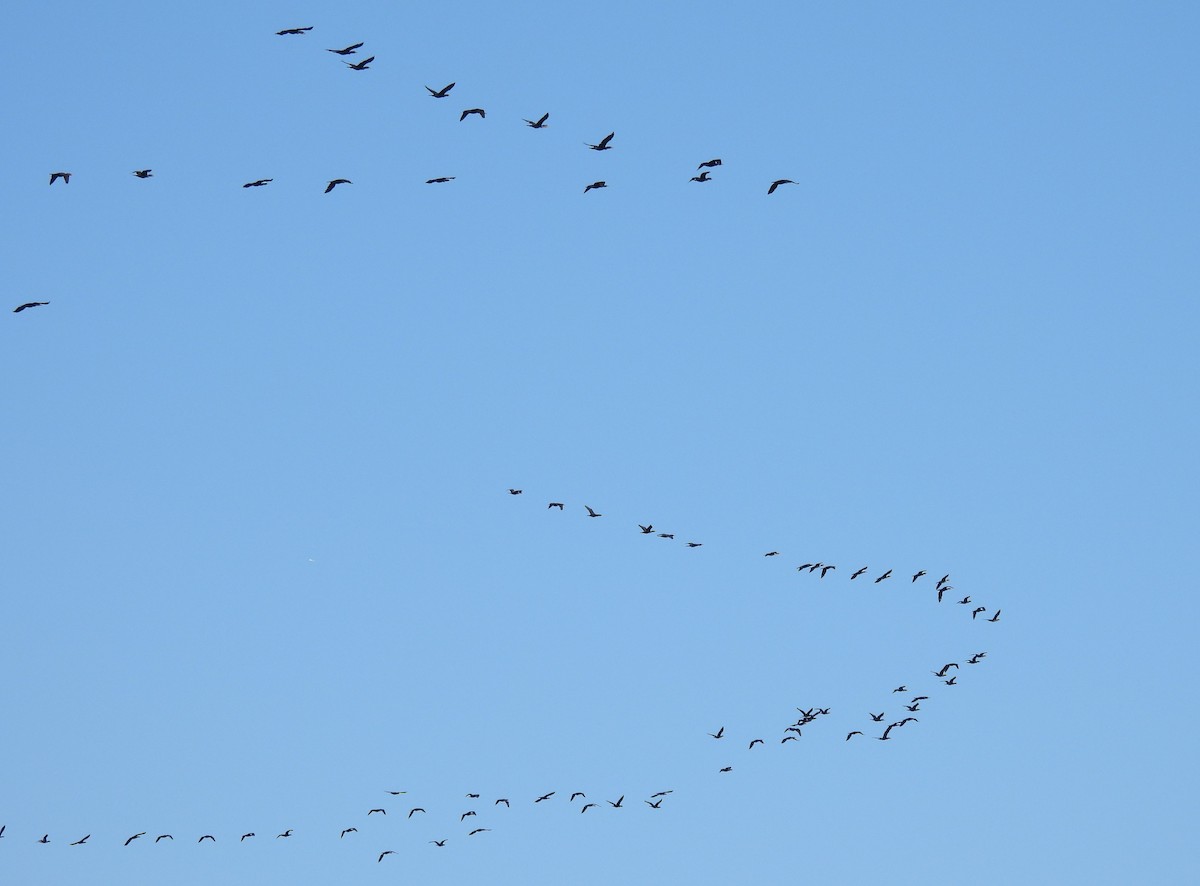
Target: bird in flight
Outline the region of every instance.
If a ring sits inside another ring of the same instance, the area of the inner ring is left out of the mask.
[[[374,55],[356,63],[344,62],[350,69],[360,71],[367,70],[369,65],[376,59]]]
[[[773,194],[779,186],[784,184],[795,183],[794,181],[790,180],[783,179],[781,180],[775,180],[770,186],[768,190],[768,195]]]
[[[922,696],[912,698],[911,703],[918,703],[924,700],[928,700],[928,697]]]
[[[79,840],[69,844],[71,846],[84,845],[91,835],[89,834]]]
[[[718,733],[709,733],[709,735],[715,739],[719,739],[723,737],[724,728],[723,726],[719,728]]]
[[[959,664],[951,662],[944,665],[940,670],[931,672],[936,676],[944,678],[948,673],[949,667],[959,668]]]
[[[441,183],[449,182],[455,179],[457,177],[451,176],[449,177],[440,177],[431,179],[426,181],[426,184]]]
[[[127,846],[134,840],[144,836],[146,832],[140,832],[130,837],[125,841],[124,845]]]
[[[611,801],[607,801],[611,807],[616,808],[622,808],[622,804],[624,799],[624,794],[615,802]]]
[[[577,798],[586,798],[586,794],[583,792],[574,792],[570,797],[569,802],[573,802]]]
[[[48,301],[46,302],[31,302],[22,304],[15,308],[13,312],[18,313],[30,308],[47,305],[51,302]]]
[[[389,850],[381,853],[378,858],[376,862],[381,862],[384,857],[392,854],[396,854],[394,850]]]
[[[794,741],[798,740],[798,736],[787,736],[781,740],[781,744],[790,741]]]
[[[587,809],[594,807],[598,807],[598,803],[590,802],[586,804],[581,808],[581,814],[587,811]]]
[[[548,508],[557,508],[563,511],[564,507],[564,503],[556,502],[551,502],[548,504]]]
[[[468,837],[482,832],[486,832],[492,830],[488,828],[477,828],[472,830],[468,833]]]
[[[915,702],[904,706],[907,710],[911,712],[915,712],[919,710],[919,703]]]
[[[638,524],[642,534],[653,534],[653,525],[644,526],[640,524]]]
[[[275,33],[280,36],[287,35],[301,35],[309,31],[314,30],[312,26],[307,27],[286,29],[285,29]]]
[[[344,56],[352,54],[355,54],[357,49],[362,47],[364,43],[360,42],[341,49],[329,49],[327,51]]]
[[[542,128],[546,128],[546,121],[549,116],[548,112],[544,114],[536,122],[523,118],[525,123],[532,128],[538,129]]]
[[[863,735],[862,731],[852,731],[848,733],[845,740],[849,741],[852,736],[857,735]]]
[[[659,538],[672,539],[672,541],[675,537],[675,535],[670,533],[659,533]]]
[[[878,740],[889,740],[889,732],[898,725],[894,723],[887,726],[882,736],[878,737],[877,736]]]
[[[49,184],[52,185],[56,180],[61,178],[65,184],[69,184],[71,173],[69,172],[53,172],[51,175]]]
[[[358,828],[350,827],[342,830],[340,834],[340,838],[344,838],[347,833],[356,833]]]
[[[262,180],[258,180],[244,184],[243,187],[246,188],[255,187],[259,187],[264,186],[274,179],[264,179]]]
[[[938,581],[937,586],[939,587],[943,585],[948,583],[949,579],[949,574],[946,574]]]
[[[980,606],[973,610],[972,615],[973,621],[977,616],[977,615],[986,611],[986,607]]]
[[[731,772],[732,770],[732,766],[728,766],[723,768],[722,768],[718,771],[722,773]]]
[[[44,834],[42,838],[36,842],[46,844],[50,842],[48,834]]]
[[[293,829],[287,829],[286,831],[276,836],[276,838],[284,838],[292,836],[293,832]]]
[[[426,85],[425,87],[434,98],[443,98],[447,97],[450,91],[456,84],[452,82],[440,90],[436,91]]]
[[[956,676],[942,682],[949,686],[956,685],[957,676]]]
[[[447,840],[443,839],[444,840],[432,840],[428,842],[440,847],[444,847]]]
[[[719,159],[714,159],[704,162],[700,163],[697,168],[698,170],[704,168],[711,168],[722,165],[722,161],[718,158]]]
[[[855,572],[849,577],[853,580],[860,576],[864,574],[868,571],[868,567],[863,567]]]
[[[256,836],[255,832],[250,832],[242,835],[239,841],[240,842],[244,841],[247,838]]]
[[[776,551],[772,551],[764,554],[764,557],[771,557],[778,556],[780,552]]]
[[[389,790],[385,791],[391,795],[396,796],[402,795],[407,793],[407,791],[396,791]]]
[[[829,571],[836,569],[836,566],[833,565],[821,566],[821,573],[820,577],[823,579]]]
[[[484,109],[478,108],[463,110],[460,116],[460,122],[466,119],[467,116],[472,115],[478,115],[482,118],[486,119],[486,113]]]
[[[943,587],[939,587],[937,590],[937,600],[940,604],[946,591],[951,589],[950,585]]]
[[[652,794],[651,797],[652,799],[660,797],[664,797],[669,794],[674,792],[673,790],[667,790]]]
[[[660,797],[656,802],[652,802],[649,800],[644,800],[645,803],[654,809],[660,809],[663,801]]]
[[[169,834],[161,834],[155,838],[155,844],[163,839],[171,839],[173,842],[173,835]]]
[[[688,542],[686,543],[689,548],[696,548],[702,546],[702,543]]]
[[[509,488],[508,491],[510,495],[518,495],[523,493],[523,490],[519,489]]]
[[[892,574],[892,570],[888,569],[886,572],[875,579],[874,583],[879,583],[885,579],[890,578]]]
[[[382,808],[375,808],[369,810],[367,814],[381,813],[386,815],[386,810]]]
[[[593,189],[607,188],[607,185],[605,181],[598,181],[593,183],[586,186],[584,192],[585,194],[589,191]]]
[[[423,808],[417,807],[410,810],[407,817],[411,818],[414,813],[419,812],[425,813],[427,811]]]
[[[208,839],[215,842],[215,837],[212,835],[204,835],[198,839],[198,843],[204,841],[202,840]]]
[[[351,180],[340,179],[331,180],[324,191],[327,194],[331,192],[338,184],[351,184]]]
[[[602,139],[599,143],[594,145],[592,144],[585,143],[591,150],[602,151],[612,149],[611,145],[608,143],[615,137],[615,132],[612,132]]]
[[[585,506],[585,508],[588,512],[588,517],[599,517],[604,515],[594,511],[590,506]]]
[[[748,749],[752,749],[756,744],[764,744],[764,741],[761,739],[755,739],[750,742]]]
[[[885,712],[882,712],[877,715],[869,712],[870,715],[873,721],[877,722],[881,722],[885,715]]]
[[[548,793],[537,798],[534,802],[537,803],[547,800],[555,794],[556,792],[553,791]]]
[[[959,605],[968,605],[971,603],[971,599],[969,595],[958,601],[957,601]]]
[[[507,808],[511,808],[509,800],[506,798],[500,798],[494,801],[494,805],[498,805],[502,802]]]
[[[926,575],[928,573],[924,570],[920,570],[912,576],[912,582],[915,582],[919,578]]]
[[[908,691],[906,685],[902,685],[897,688],[893,690],[893,693],[899,693]]]
[[[998,622],[1000,619],[1000,614],[1001,610],[998,609],[992,618],[985,620],[991,622]]]
[[[152,177],[152,169],[145,169],[143,170],[136,170],[132,172],[132,174],[142,179]]]
[[[691,177],[689,181],[700,182],[702,183],[711,181],[710,173],[706,170],[699,175]]]
[[[460,818],[460,822],[469,816],[475,816],[478,814],[474,811],[468,811],[461,814]]]
[[[467,793],[465,798],[472,798],[476,799],[480,798],[481,795],[477,793]]]

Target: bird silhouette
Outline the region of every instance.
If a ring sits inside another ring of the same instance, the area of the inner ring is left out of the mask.
[[[750,742],[748,749],[752,749],[756,744],[764,744],[764,741],[761,739],[755,739]]]
[[[585,195],[589,191],[595,189],[599,189],[608,187],[605,181],[596,181],[591,184],[587,185],[584,190]]]
[[[427,811],[423,808],[417,807],[410,810],[407,817],[411,818],[414,813],[419,812],[425,813]]]
[[[430,93],[432,98],[443,98],[447,97],[450,91],[456,84],[453,82],[439,90],[436,91],[426,85],[425,87]]]
[[[247,838],[256,836],[254,832],[249,832],[242,835],[239,841],[240,842],[244,841]]]
[[[982,613],[986,611],[986,607],[980,606],[973,610],[972,615],[973,621],[977,616],[977,615]]]
[[[882,736],[878,737],[878,740],[889,740],[889,734],[892,729],[896,727],[897,724],[894,723],[887,726]]]
[[[940,670],[931,672],[936,676],[941,677],[945,677],[948,673],[949,668],[953,667],[957,669],[960,667],[957,663],[952,662],[944,665]]]
[[[329,194],[338,184],[351,184],[351,180],[340,179],[331,180],[328,184],[323,193]]]
[[[357,49],[361,48],[365,44],[362,42],[353,44],[343,49],[328,49],[329,52],[344,56],[348,55],[355,54]]]
[[[486,113],[484,109],[478,108],[463,110],[460,116],[460,122],[464,121],[468,115],[477,115],[485,119],[486,117]]]
[[[546,113],[535,122],[527,119],[523,121],[529,126],[536,129],[546,128],[546,121],[550,115]]]
[[[687,542],[687,547],[692,548],[696,548],[702,546],[702,543]]]
[[[986,621],[991,622],[998,622],[1000,619],[1000,614],[1001,610],[998,609],[995,613],[992,618],[987,619]]]
[[[215,837],[212,835],[203,835],[198,839],[198,843],[204,841],[202,840],[208,839],[215,842]]]
[[[142,179],[152,177],[152,169],[145,169],[143,170],[136,170],[131,173],[134,175]]]
[[[717,733],[707,733],[715,739],[719,739],[723,737],[724,728],[722,725],[719,729]]]
[[[500,798],[494,801],[494,805],[498,805],[502,802],[507,808],[511,808],[509,800],[506,798]]]
[[[675,535],[671,533],[659,533],[659,538],[672,539],[672,541],[675,537]]]
[[[375,60],[375,56],[371,56],[356,63],[344,62],[350,69],[360,71],[367,70],[369,65]]]
[[[127,846],[133,841],[145,835],[146,832],[140,832],[130,837],[125,841],[124,845]]]
[[[587,811],[588,808],[598,807],[598,803],[590,802],[584,805],[581,809],[581,814]]]
[[[55,172],[51,174],[49,184],[52,186],[57,179],[62,179],[65,184],[69,184],[71,173],[69,172]]]
[[[784,184],[796,183],[791,180],[782,179],[780,180],[775,180],[770,186],[768,190],[768,195],[773,194],[778,187]]]
[[[468,832],[468,836],[472,836],[482,832],[486,832],[492,830],[488,828],[477,828]]]
[[[548,793],[537,798],[534,802],[537,803],[547,800],[555,794],[556,792],[553,791]]]
[[[586,794],[583,792],[573,792],[570,797],[569,802],[573,802],[577,798],[586,798]]]
[[[911,712],[915,712],[919,710],[919,703],[912,703],[914,704],[904,705],[907,710]]]
[[[718,158],[703,162],[698,165],[697,169],[710,168],[722,165],[722,161]]]
[[[886,712],[882,712],[877,715],[869,712],[870,715],[873,721],[878,722],[882,722]]]
[[[50,841],[48,834],[44,834],[42,838],[37,841],[38,843],[48,844]]]
[[[914,697],[911,701],[911,703],[918,703],[924,700],[928,700],[928,697],[922,696]]]
[[[478,814],[474,811],[468,811],[461,814],[460,818],[460,822],[469,816],[475,816]]]
[[[691,181],[703,183],[711,181],[710,173],[706,170],[703,172],[699,174],[701,175],[691,177],[690,180]]]
[[[20,305],[13,310],[14,313],[19,313],[23,311],[34,307],[47,305],[51,302],[47,301],[48,302],[29,302]]]
[[[357,828],[351,827],[342,830],[340,834],[340,838],[344,838],[347,833],[357,833]]]
[[[768,552],[763,555],[765,557],[771,557],[778,556],[780,552],[776,551],[770,551],[772,552]]]
[[[892,573],[892,569],[888,569],[885,573],[881,575],[874,580],[874,583],[878,583],[886,579],[891,577]]]
[[[731,772],[733,767],[732,766],[729,766],[722,768],[718,771],[722,773]]]
[[[293,829],[288,829],[282,833],[277,835],[276,838],[287,838],[293,836]]]
[[[465,798],[472,798],[476,799],[480,798],[481,795],[477,793],[467,793]]]
[[[845,740],[849,741],[852,736],[857,735],[863,735],[862,731],[853,731],[848,733]]]
[[[615,136],[615,132],[612,132],[602,139],[599,143],[594,145],[585,143],[590,149],[598,151],[603,151],[612,149],[609,143]]]
[[[444,847],[447,840],[443,839],[444,840],[432,840],[428,842],[440,847]]]
[[[949,686],[956,685],[957,676],[956,676],[942,682]]]
[[[652,802],[649,800],[642,801],[649,806],[654,809],[660,809],[663,801],[662,799],[658,799],[656,802]]]
[[[378,857],[377,862],[381,862],[384,857],[392,854],[396,854],[394,850],[388,850],[381,853]]]
[[[274,180],[272,179],[261,179],[263,180],[258,180],[244,184],[243,183],[243,188],[259,187],[264,186]]]
[[[426,180],[426,184],[441,183],[445,183],[453,180],[457,177],[451,176],[447,177],[440,177]]]
[[[379,813],[386,815],[386,810],[382,808],[375,808],[369,810],[367,814],[370,815],[370,814]]]
[[[919,578],[927,574],[925,570],[920,570],[912,576],[912,582],[914,582]]]
[[[640,524],[637,524],[640,529],[642,534],[653,534],[653,525],[644,526]]]
[[[781,744],[790,741],[796,741],[798,740],[797,736],[787,736],[781,740]]]
[[[850,576],[851,580],[855,579],[867,572],[869,567],[865,566],[855,572]]]
[[[969,595],[956,602],[960,605],[970,605],[971,599]]]
[[[651,795],[651,799],[660,797],[664,797],[669,794],[675,792],[672,790],[663,791],[657,792]]]
[[[830,565],[826,566],[822,566],[821,571],[820,577],[823,579],[829,571],[836,569],[836,566]]]
[[[407,791],[396,791],[388,790],[384,792],[391,794],[389,795],[398,796],[403,795],[407,793]]]
[[[548,504],[548,508],[557,508],[563,510],[565,506],[564,503],[556,502],[551,502]]]
[[[88,839],[92,836],[89,834],[84,837],[76,841],[69,844],[71,846],[76,846],[85,844]]]
[[[306,27],[285,29],[275,33],[278,35],[301,35],[309,31],[313,30],[313,26]]]
[[[584,506],[588,513],[588,517],[599,517],[603,515],[595,511],[589,506]]]
[[[622,804],[624,799],[624,794],[615,802],[611,801],[607,801],[611,807],[616,808],[622,808]]]
[[[893,690],[893,693],[898,693],[908,691],[906,685],[902,685]]]
[[[163,839],[167,839],[174,840],[173,835],[169,834],[162,834],[157,836],[154,842],[157,843]]]

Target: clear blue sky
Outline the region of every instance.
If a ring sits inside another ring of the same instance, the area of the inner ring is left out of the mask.
[[[4,15],[4,269],[0,599],[0,881],[16,884],[498,883],[1176,883],[1195,879],[1194,598],[1199,164],[1194,3],[767,3],[555,4],[217,3],[21,4]],[[873,738],[902,714],[897,685],[931,698],[888,743]],[[352,72],[327,50],[362,40],[372,69]],[[783,729],[812,705],[832,709],[785,746]],[[794,568],[814,559],[838,566],[824,581]],[[712,183],[688,182],[699,162],[718,157]],[[1003,619],[972,621],[963,594]],[[939,607],[932,584],[947,572],[955,589]],[[952,688],[929,672],[963,662]],[[613,151],[585,149],[614,130]],[[445,101],[424,92],[457,82]],[[677,538],[643,537],[638,522]]]

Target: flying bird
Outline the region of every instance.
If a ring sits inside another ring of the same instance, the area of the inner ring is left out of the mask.
[[[386,810],[382,808],[376,808],[374,809],[370,809],[367,814],[381,813],[386,815]]]
[[[285,838],[289,837],[293,835],[293,829],[287,829],[284,833],[278,834],[276,838]]]
[[[885,573],[881,575],[874,580],[874,583],[878,583],[892,576],[892,570],[888,569]]]
[[[949,686],[956,685],[957,676],[956,676],[942,682]]]
[[[309,31],[313,30],[313,26],[306,27],[285,29],[275,33],[278,35],[301,35]]]
[[[653,534],[653,528],[652,524],[647,526],[645,526],[638,524],[642,534]]]
[[[551,502],[548,504],[548,508],[557,508],[563,511],[564,507],[564,503],[556,502]]]
[[[89,834],[79,840],[69,844],[71,846],[76,846],[85,844],[88,839],[92,836]]]
[[[881,722],[884,717],[886,712],[882,712],[877,715],[869,712],[870,715],[873,721],[877,722]]]
[[[893,690],[893,693],[898,693],[908,691],[906,685],[902,685],[897,688]]]
[[[374,55],[356,63],[344,62],[350,69],[360,71],[367,70],[369,65],[376,59]]]
[[[922,696],[914,697],[911,701],[911,703],[918,703],[924,700],[928,700],[928,697]]]
[[[722,768],[718,771],[722,773],[731,772],[732,770],[732,766],[728,766],[723,768]]]
[[[15,308],[13,312],[18,313],[30,308],[47,305],[51,302],[48,301],[46,302],[31,302],[22,304]]]
[[[248,832],[250,833],[243,834],[238,842],[243,842],[246,838],[257,836],[252,832]]]
[[[264,179],[262,180],[258,180],[244,184],[243,187],[245,188],[258,187],[264,186],[274,179]]]
[[[494,801],[494,805],[498,805],[502,802],[507,808],[511,808],[509,800],[506,798],[500,798]]]
[[[69,172],[53,172],[51,174],[49,184],[52,185],[56,180],[61,178],[65,184],[69,184],[71,173]]]
[[[391,795],[396,796],[402,795],[407,793],[407,791],[394,791],[389,790],[385,791]]]
[[[969,605],[971,601],[969,594],[961,600],[956,602],[960,605]]]
[[[919,703],[914,702],[914,703],[907,705],[903,706],[910,712],[916,712],[920,709],[919,707]]]
[[[702,546],[702,543],[688,542],[686,543],[689,548],[696,548]]]
[[[710,173],[706,170],[699,175],[691,177],[689,181],[699,182],[703,183],[711,181]]]
[[[659,537],[673,540],[676,536],[674,534],[664,533],[659,533]]]
[[[443,183],[451,181],[457,177],[451,176],[449,177],[440,177],[426,180],[426,184]]]
[[[660,797],[656,802],[652,802],[649,800],[642,801],[651,807],[651,808],[656,809],[660,809],[663,801]]]
[[[764,741],[761,739],[755,739],[750,742],[748,749],[752,749],[756,744],[764,744]]]
[[[766,554],[765,552],[764,557],[771,557],[778,556],[780,552],[776,551],[772,551],[767,553]]]
[[[781,744],[790,741],[796,741],[798,740],[797,736],[787,736],[781,740]]]
[[[463,110],[460,116],[460,122],[464,121],[468,115],[478,115],[482,118],[486,119],[486,113],[484,109],[478,108]]]
[[[614,131],[601,140],[596,145],[584,143],[592,150],[601,151],[612,149],[609,143],[615,135]]]
[[[331,192],[338,184],[351,184],[351,180],[340,179],[331,180],[324,191],[327,194]]]
[[[154,842],[156,843],[164,839],[169,839],[174,840],[173,835],[169,834],[162,834],[157,836]]]
[[[555,794],[556,792],[553,791],[548,793],[537,798],[534,802],[537,803],[547,800]]]
[[[783,179],[781,180],[775,180],[770,186],[768,190],[768,195],[773,194],[779,186],[784,184],[795,183],[794,181],[790,180]]]
[[[589,190],[595,189],[606,188],[607,186],[605,181],[597,181],[585,187],[584,193],[586,194]]]
[[[960,666],[956,663],[952,662],[944,665],[940,670],[931,672],[936,676],[944,678],[948,673],[949,667],[959,668]]]
[[[132,172],[132,174],[142,179],[152,177],[152,169],[145,169],[143,170],[136,170]]]
[[[821,576],[822,580],[830,570],[835,570],[837,566],[830,565],[826,566],[822,566],[821,571]]]
[[[468,833],[468,837],[482,832],[486,832],[492,830],[488,828],[477,828],[472,830]]]
[[[355,54],[357,49],[362,47],[364,43],[360,42],[341,49],[328,49],[329,52],[344,56],[348,55]]]
[[[454,81],[440,90],[436,91],[426,85],[425,87],[430,93],[433,98],[446,98],[451,90],[455,85]]]
[[[378,857],[377,862],[381,862],[384,857],[392,854],[396,854],[394,850],[389,850],[381,853]]]
[[[868,567],[863,567],[852,574],[850,578],[853,580],[862,575],[868,571]]]
[[[465,798],[472,798],[476,799],[480,798],[481,795],[477,793],[467,793]]]
[[[723,726],[719,728],[718,732],[714,734],[709,732],[708,734],[715,739],[719,739],[723,737],[724,728]]]
[[[425,813],[427,811],[423,808],[417,807],[410,810],[407,817],[411,818],[414,813],[419,812]]]
[[[667,790],[665,791],[658,792],[651,795],[651,799],[660,797],[664,797],[669,794],[673,792],[673,790]]]
[[[912,582],[914,582],[919,578],[927,574],[925,570],[920,570],[912,576]]]
[[[981,606],[973,609],[972,615],[973,621],[977,616],[977,615],[986,611],[986,607]]]
[[[599,517],[604,515],[594,511],[590,506],[585,506],[585,508],[588,512],[588,517]]]
[[[437,845],[435,846],[444,847],[447,840],[444,839],[442,840],[434,840],[428,841],[431,843]]]
[[[598,803],[590,802],[586,804],[581,808],[581,814],[587,811],[587,809],[594,807],[598,807]]]
[[[574,792],[570,797],[569,802],[573,802],[577,798],[586,798],[586,794],[583,792]]]
[[[862,731],[852,731],[848,733],[845,740],[849,741],[852,736],[857,735],[863,735]]]
[[[208,839],[215,842],[215,837],[212,835],[204,835],[198,839],[198,843],[204,841],[202,840]]]
[[[944,584],[948,583],[949,579],[949,574],[945,574],[941,579],[940,578],[937,584],[939,587]]]
[[[616,802],[610,801],[606,801],[614,808],[622,808],[622,804],[624,799],[624,794]]]
[[[536,129],[546,128],[546,121],[549,117],[549,113],[545,113],[536,122],[526,119],[523,121],[529,126]]]
[[[711,168],[722,165],[722,161],[718,158],[719,159],[712,159],[712,160],[700,163],[697,168],[698,170],[704,168]]]
[[[44,834],[42,838],[36,842],[46,844],[50,842],[48,834]]]
[[[342,830],[340,834],[340,838],[344,838],[347,833],[357,832],[357,828],[351,827]]]
[[[475,816],[478,814],[474,811],[468,811],[463,813],[460,817],[460,822],[469,816]]]
[[[125,841],[124,845],[127,846],[134,840],[144,836],[146,832],[140,832],[130,837]]]
[[[887,726],[882,736],[878,737],[878,740],[889,740],[889,732],[898,725],[894,723]]]
[[[1000,614],[1001,610],[998,609],[992,618],[985,620],[991,622],[998,622],[1000,619]]]

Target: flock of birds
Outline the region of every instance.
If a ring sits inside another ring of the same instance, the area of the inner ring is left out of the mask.
[[[690,178],[690,182],[705,183],[713,181],[711,170],[722,165],[720,157],[700,162],[696,169],[698,173]],[[613,150],[614,130],[594,144],[583,142],[588,149],[598,152]],[[423,87],[433,99],[447,99],[458,82],[451,82],[440,89],[435,89],[427,85]],[[357,55],[365,43],[360,42],[341,48],[335,48],[326,50],[341,57]],[[277,31],[275,35],[288,37],[303,36],[314,30],[313,26],[290,28]],[[351,71],[367,71],[376,57],[372,55],[358,62],[342,61]],[[461,109],[459,123],[473,116],[486,120],[487,112],[483,107]],[[524,124],[533,129],[539,130],[547,128],[550,113],[546,112],[535,120],[523,119]],[[50,173],[49,185],[61,180],[65,185],[70,183],[72,173],[64,170]],[[767,188],[767,194],[772,195],[780,186],[797,183],[792,179],[780,178],[772,181]],[[265,186],[273,182],[273,178],[262,178],[243,183],[242,188],[256,188]],[[343,178],[329,180],[323,191],[328,194],[338,185],[354,184],[351,180]],[[608,187],[607,180],[596,180],[584,187],[583,194]],[[444,184],[455,180],[457,176],[437,176],[425,180],[425,184]],[[153,177],[153,169],[134,170],[133,175],[141,179]]]
[[[874,738],[880,741],[892,741],[894,732],[920,720],[915,715],[930,696],[911,692],[905,683],[893,689],[891,695],[899,695],[904,714],[891,719],[884,712],[867,712],[862,729],[850,729],[842,741],[848,742],[857,737],[866,737],[865,728],[876,728],[890,720]],[[473,808],[451,813],[466,838],[490,832],[492,827],[482,826],[487,814],[487,825],[503,821],[500,807],[511,809],[513,801],[508,797],[483,799],[479,793],[468,793],[465,798],[488,812],[482,813]],[[778,743],[781,747],[800,740],[806,731],[833,712],[827,707],[796,708],[799,718],[784,725]],[[564,804],[582,814],[601,809],[626,810],[625,798],[589,800],[585,791],[572,791]],[[351,71],[367,71],[375,60],[374,55],[355,61],[345,61],[345,57],[357,55],[364,42],[326,50],[340,57]],[[824,580],[840,567],[819,561],[799,564],[796,571]],[[930,672],[946,686],[956,686],[961,663],[951,661]],[[126,848],[138,841],[157,843],[176,840],[172,833],[159,833],[151,838],[149,831],[141,831],[121,839]],[[720,157],[701,162],[690,182],[711,183],[713,170],[723,165]],[[875,586],[894,577],[891,567],[871,577],[869,567],[864,565],[849,573],[849,582],[868,576]],[[670,541],[676,540],[676,533],[663,531],[650,522],[636,525],[640,534]],[[673,790],[661,790],[641,801],[650,810],[660,810]],[[594,143],[584,143],[589,150],[600,152],[614,150],[615,130]],[[948,573],[936,581],[933,590],[939,604],[947,593],[954,590]],[[425,85],[429,96],[437,101],[447,99],[457,84],[452,82],[438,89]],[[531,129],[547,129],[550,113],[522,121]],[[486,109],[477,107],[462,109],[459,122],[474,116],[486,120]],[[50,174],[50,185],[71,183],[72,172],[58,171]],[[277,36],[304,36],[313,30],[312,26],[279,30]],[[530,800],[533,805],[556,802],[559,791],[550,791]],[[354,184],[347,178],[330,179],[323,190],[326,195],[339,186]],[[49,301],[28,301],[14,308],[14,314],[49,304]],[[402,813],[406,819],[429,814],[424,806],[412,806]],[[724,724],[707,735],[718,742],[730,738]],[[339,830],[338,840],[359,834],[358,825],[352,824]],[[781,186],[795,183],[788,178],[771,181],[766,194],[771,195]],[[979,651],[962,662],[968,666],[980,664],[988,653]],[[258,837],[253,830],[226,838],[241,843]],[[272,183],[271,177],[245,182],[243,188],[258,188]],[[766,745],[765,737],[749,737],[747,752]],[[584,193],[608,187],[606,180],[597,180],[585,186]],[[452,182],[456,176],[441,176],[425,180],[428,185]],[[152,168],[134,170],[132,175],[143,180],[153,177]],[[92,833],[65,844],[72,847],[89,845]],[[389,815],[385,807],[371,807],[364,817]],[[911,586],[929,574],[922,568],[909,576]],[[984,605],[971,608],[971,620],[990,612]],[[386,848],[374,856],[378,864],[397,852]],[[195,843],[217,842],[217,835],[206,833],[199,836]],[[584,504],[588,519],[601,518],[605,515]],[[450,836],[427,841],[435,847],[446,847]],[[550,501],[546,509],[565,511],[565,502]],[[702,548],[704,543],[689,539],[682,542],[689,549]],[[1000,621],[999,608],[982,620],[993,623]],[[36,842],[42,844],[58,843],[46,832]],[[293,828],[274,835],[274,839],[292,838]],[[719,775],[733,772],[732,763],[718,768]],[[970,595],[956,601],[957,605],[972,606]],[[783,555],[774,549],[762,554],[769,559]],[[523,495],[523,489],[508,488],[510,496]],[[387,790],[394,799],[408,792]],[[7,825],[0,825],[0,839],[6,838]]]

